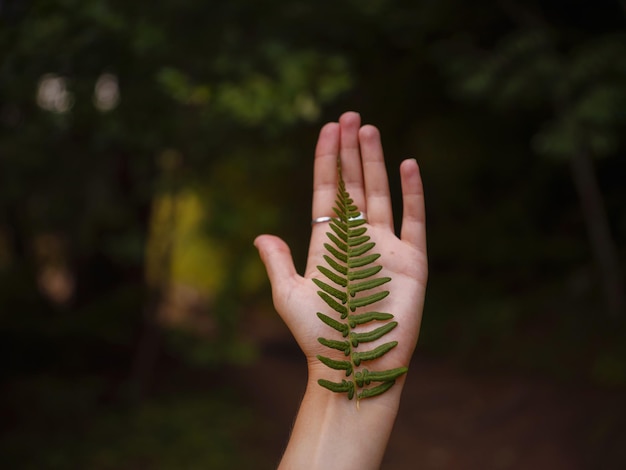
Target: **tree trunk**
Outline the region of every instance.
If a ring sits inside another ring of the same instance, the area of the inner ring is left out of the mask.
[[[580,200],[582,211],[594,257],[600,272],[603,291],[609,315],[613,318],[618,318],[624,314],[626,307],[626,301],[623,280],[617,248],[612,236],[608,218],[591,157],[586,150],[580,147],[578,151],[570,160],[570,166],[574,183]]]
[[[158,320],[159,310],[163,301],[163,297],[171,281],[171,268],[174,245],[173,233],[177,217],[177,204],[176,199],[177,191],[173,188],[169,194],[173,202],[169,208],[166,234],[160,236],[165,236],[166,242],[160,251],[156,254],[158,271],[156,275],[158,279],[152,280],[153,286],[147,278],[147,273],[144,273],[144,280],[147,294],[140,335],[131,367],[130,387],[132,400],[137,404],[142,401],[150,387],[153,379],[161,346],[162,335],[161,326]],[[151,209],[146,226],[146,245],[150,236],[151,218],[155,214]],[[144,271],[146,268],[146,263],[144,263]]]

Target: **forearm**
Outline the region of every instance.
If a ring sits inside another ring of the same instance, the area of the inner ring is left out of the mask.
[[[348,400],[344,394],[330,392],[317,384],[317,375],[314,371],[309,378],[306,391],[293,429],[291,438],[280,465],[279,470],[304,469],[324,469],[333,468],[366,470],[379,469],[397,413],[404,378],[400,379],[389,391],[382,396],[361,400],[357,409],[356,398]]]

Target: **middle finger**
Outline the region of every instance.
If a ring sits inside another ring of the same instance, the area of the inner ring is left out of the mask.
[[[339,120],[340,128],[340,152],[342,175],[347,190],[359,210],[366,213],[364,183],[362,165],[359,142],[359,131],[361,123],[360,114],[353,112],[347,112],[342,115]]]

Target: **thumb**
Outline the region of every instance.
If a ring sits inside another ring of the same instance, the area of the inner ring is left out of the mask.
[[[291,252],[287,244],[281,239],[272,235],[260,235],[254,241],[254,245],[258,249],[261,259],[265,266],[270,282],[275,303],[277,299],[281,298],[279,294],[288,288],[297,275]]]

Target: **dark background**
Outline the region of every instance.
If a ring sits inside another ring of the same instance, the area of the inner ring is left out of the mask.
[[[274,312],[264,271],[251,242],[258,233],[275,233],[287,239],[302,270],[308,242],[313,149],[320,126],[349,109],[381,129],[399,221],[401,208],[397,168],[402,158],[415,157],[420,161],[427,199],[430,276],[422,332],[386,463],[387,468],[624,468],[626,464],[626,308],[624,282],[626,216],[626,4],[622,1],[463,1],[459,0],[209,1],[0,0],[0,350],[1,354],[0,453],[5,469],[92,469],[273,468],[280,456],[306,377],[301,355]]]

